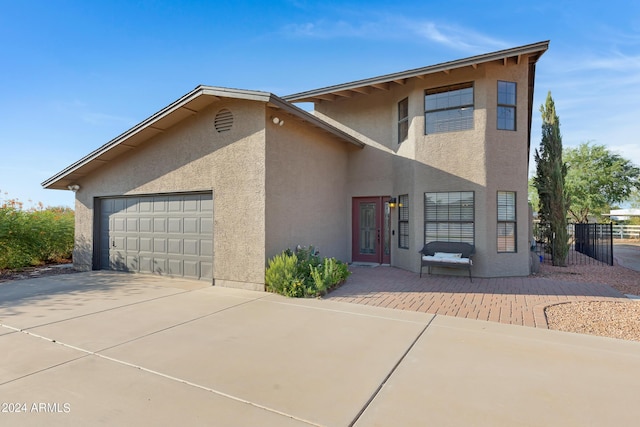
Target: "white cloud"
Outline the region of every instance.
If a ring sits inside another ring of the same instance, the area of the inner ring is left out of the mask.
[[[281,32],[287,36],[325,39],[336,38],[367,38],[375,40],[386,39],[384,40],[396,39],[414,41],[423,40],[452,49],[468,53],[480,53],[507,48],[513,46],[509,42],[491,37],[474,29],[431,21],[419,20],[400,15],[378,14],[370,14],[360,21],[362,14],[357,14],[358,18],[350,21],[344,19],[333,21],[323,19],[311,22],[289,24],[282,28]]]
[[[439,24],[429,21],[410,23],[414,32],[418,35],[426,39],[460,51],[476,53],[502,49],[512,46],[509,43],[483,34],[471,28],[460,27],[455,25]]]

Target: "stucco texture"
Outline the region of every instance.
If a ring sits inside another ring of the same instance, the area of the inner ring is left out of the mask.
[[[366,149],[349,155],[349,197],[408,194],[410,203],[409,222],[411,241],[409,249],[398,248],[397,233],[397,210],[392,210],[392,229],[396,231],[392,238],[391,264],[417,272],[420,267],[418,252],[424,242],[424,192],[473,191],[475,198],[475,236],[476,252],[473,274],[480,277],[521,276],[529,274],[529,219],[527,214],[528,134],[528,61],[524,56],[519,62],[512,60],[499,63],[487,63],[430,75],[423,79],[412,78],[399,84],[391,83],[388,90],[380,90],[367,94],[316,103],[316,114],[367,143]],[[474,87],[474,128],[469,130],[426,135],[424,121],[424,95],[426,89],[473,81]],[[497,253],[497,191],[515,191],[517,195],[517,253]],[[497,80],[517,82],[517,131],[496,130]],[[409,138],[402,143],[397,140],[397,102],[409,97]]]
[[[81,188],[76,197],[76,249],[74,261],[79,268],[91,270],[93,254],[93,202],[96,197],[201,191],[212,191],[214,200],[214,279],[217,284],[261,289],[264,283],[265,235],[265,163],[264,104],[237,100],[214,103],[211,107],[182,121],[165,132],[153,137],[142,145],[111,161],[78,182]],[[230,109],[235,119],[230,131],[219,133],[214,126],[215,114],[222,108]]]

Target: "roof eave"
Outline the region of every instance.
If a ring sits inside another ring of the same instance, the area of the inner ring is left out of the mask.
[[[346,142],[361,147],[366,145],[354,137],[332,126],[309,113],[268,92],[233,89],[201,85],[161,110],[90,153],[40,184],[47,189],[64,189],[97,167],[115,157],[131,149],[189,116],[197,113],[214,102],[223,98],[231,98],[269,103],[283,110],[316,127],[321,129]]]
[[[349,91],[354,91],[370,86],[387,84],[393,82],[401,82],[407,79],[442,72],[448,72],[457,68],[462,68],[470,66],[476,66],[482,63],[490,62],[516,56],[527,55],[538,53],[535,59],[536,60],[548,49],[549,40],[540,42],[480,55],[419,68],[360,80],[302,92],[295,94],[284,96],[283,99],[289,102],[312,102],[332,94]]]

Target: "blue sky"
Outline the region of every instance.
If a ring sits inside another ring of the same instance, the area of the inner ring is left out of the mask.
[[[201,84],[267,91],[282,95],[419,67],[550,39],[550,49],[538,62],[532,144],[536,148],[540,140],[540,106],[550,89],[555,100],[565,147],[589,141],[604,145],[640,166],[640,3],[635,1],[469,1],[322,1],[288,0],[254,1],[60,1],[0,0],[0,199],[18,198],[28,206],[35,204],[74,206],[71,191],[43,190],[40,183]]]

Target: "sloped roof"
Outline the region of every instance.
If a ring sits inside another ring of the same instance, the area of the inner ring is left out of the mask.
[[[354,137],[321,120],[309,113],[269,92],[234,89],[201,85],[161,110],[77,161],[42,183],[43,187],[50,189],[64,189],[100,166],[129,151],[188,117],[201,111],[213,103],[222,99],[227,98],[265,102],[269,107],[283,110],[291,115],[294,119],[302,121],[345,142],[361,147],[366,145]]]
[[[455,69],[470,67],[477,68],[478,64],[497,61],[506,63],[512,59],[518,63],[526,55],[530,64],[534,64],[548,48],[549,40],[517,47],[457,60],[442,63],[425,67],[394,73],[321,88],[289,95],[282,97],[288,102],[307,102],[330,101],[344,97],[350,97],[360,94],[369,94],[381,90],[389,90],[392,84],[404,85],[408,79],[415,78],[424,79],[427,75],[441,72],[448,73]]]

